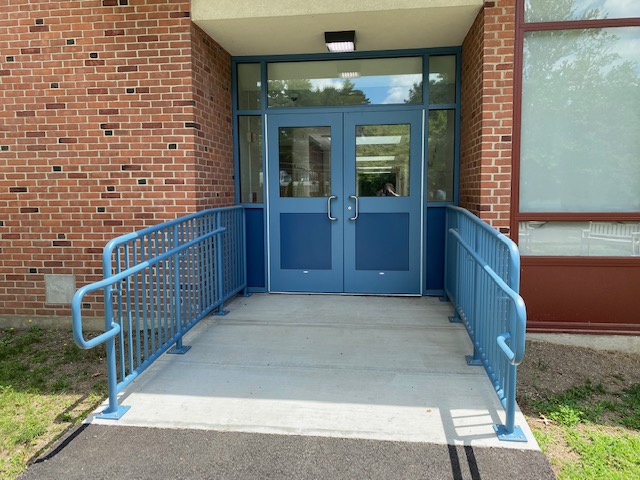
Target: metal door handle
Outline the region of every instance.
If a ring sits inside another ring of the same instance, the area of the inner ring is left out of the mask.
[[[348,197],[355,200],[355,215],[354,217],[350,217],[349,220],[356,220],[358,217],[359,212],[358,211],[358,197],[354,195],[352,195]]]
[[[337,217],[333,217],[331,213],[331,200],[339,198],[337,196],[333,195],[332,195],[328,197],[327,202],[328,217],[330,221],[334,221],[337,220]]]

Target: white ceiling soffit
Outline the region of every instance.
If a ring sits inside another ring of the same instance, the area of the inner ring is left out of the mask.
[[[327,52],[324,42],[324,31],[356,30],[356,51],[387,50],[461,45],[483,2],[478,0],[329,0],[316,1],[272,0],[266,3],[252,0],[192,0],[191,15],[194,22],[233,56],[315,53]]]

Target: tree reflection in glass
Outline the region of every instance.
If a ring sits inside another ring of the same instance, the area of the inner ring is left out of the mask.
[[[640,48],[640,27],[526,32],[524,43],[520,193],[520,210],[524,212],[579,212],[640,211]],[[568,9],[573,2],[564,0],[550,5],[555,9]]]

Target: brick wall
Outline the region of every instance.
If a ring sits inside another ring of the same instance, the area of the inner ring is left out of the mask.
[[[203,209],[234,204],[234,176],[232,130],[231,59],[228,53],[217,44],[198,27],[192,23],[192,51],[193,87],[195,107],[194,112],[198,120],[195,126],[194,149],[196,173],[195,184],[198,209]]]
[[[75,274],[77,287],[98,279],[101,274],[101,249],[110,238],[202,208],[233,203],[230,56],[189,21],[189,0],[91,0],[56,2],[45,0],[7,0],[0,7],[0,162],[0,315],[69,315],[68,306],[45,303],[44,274]],[[88,309],[99,314],[98,305],[88,305]]]
[[[503,232],[508,234],[511,193],[511,150],[513,115],[513,67],[515,43],[515,0],[498,0],[485,3],[463,43],[462,64],[461,134],[460,169],[461,206],[467,208]]]

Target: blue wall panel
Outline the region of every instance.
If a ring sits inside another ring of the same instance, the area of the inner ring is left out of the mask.
[[[261,208],[254,208],[246,207],[246,230],[247,240],[246,244],[247,250],[247,281],[248,287],[259,288],[266,288],[265,273],[265,249],[264,226],[264,210]]]
[[[440,207],[427,207],[426,256],[426,291],[444,290],[444,267],[445,235],[445,220],[446,208]]]

